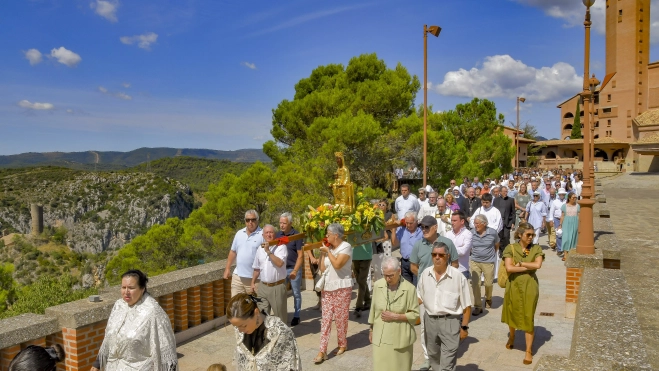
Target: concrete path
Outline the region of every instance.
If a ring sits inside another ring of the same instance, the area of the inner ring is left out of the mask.
[[[657,233],[659,202],[657,187],[659,183],[659,174],[627,174],[610,180],[602,181],[612,222],[616,236],[622,249],[621,267],[623,271],[633,299],[650,363],[654,369],[659,370],[659,275],[658,271],[659,257],[659,237]]]
[[[524,336],[522,332],[517,333],[514,350],[505,349],[508,327],[500,321],[504,290],[495,283],[492,309],[486,309],[483,314],[473,317],[470,325],[469,336],[460,346],[458,354],[458,370],[481,370],[485,371],[506,370],[511,371],[532,369],[542,354],[569,355],[574,320],[565,319],[565,266],[552,250],[546,248],[547,239],[545,235],[539,240],[545,249],[546,259],[542,269],[537,272],[540,283],[540,297],[535,319],[536,333],[534,345],[534,364],[527,366],[523,365],[524,351]],[[305,370],[372,370],[372,350],[368,340],[368,314],[364,313],[360,319],[356,318],[351,312],[348,333],[348,352],[338,357],[330,356],[329,360],[320,365],[315,365],[311,362],[318,352],[320,323],[320,311],[309,309],[316,304],[316,296],[314,292],[303,292],[302,323],[294,328]],[[235,370],[232,361],[235,345],[234,331],[231,325],[205,334],[178,347],[180,366],[181,370],[190,371],[205,371],[208,366],[216,362],[226,363],[228,370]],[[414,371],[423,363],[423,353],[418,339],[414,347]],[[336,349],[337,343],[334,326],[329,351]],[[293,306],[293,299],[289,296],[288,303],[289,311]],[[541,313],[551,313],[551,316],[541,316]],[[355,289],[351,308],[354,308]],[[421,329],[417,326],[417,336]]]

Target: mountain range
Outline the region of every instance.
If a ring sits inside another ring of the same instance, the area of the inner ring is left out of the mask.
[[[119,170],[162,158],[184,156],[240,162],[271,162],[270,158],[264,154],[261,149],[243,149],[232,151],[227,151],[207,149],[171,148],[167,147],[153,148],[144,147],[129,152],[107,151],[63,152],[48,152],[40,153],[32,152],[13,155],[6,155],[0,156],[0,168],[16,168],[28,166],[39,166],[52,165],[78,169]]]

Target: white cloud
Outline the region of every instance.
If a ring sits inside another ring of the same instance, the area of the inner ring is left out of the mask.
[[[255,70],[257,69],[256,65],[253,63],[245,62],[241,62],[241,66],[242,65],[250,69]]]
[[[66,113],[70,114],[74,114],[74,113],[73,109],[66,109]]]
[[[122,92],[118,92],[114,94],[114,96],[120,99],[128,100],[132,100],[132,98],[131,96],[126,94]]]
[[[130,88],[131,86],[131,84],[127,82],[123,82],[121,85],[125,88]]]
[[[57,59],[58,62],[64,64],[69,67],[74,67],[81,62],[81,57],[77,54],[63,47],[59,47],[61,48],[51,50],[50,57]]]
[[[95,10],[95,13],[105,18],[111,22],[117,22],[118,20],[116,16],[117,9],[119,6],[119,2],[115,0],[98,0],[90,3],[90,7]]]
[[[42,103],[36,102],[32,103],[27,100],[22,100],[18,102],[18,106],[22,107],[23,108],[34,110],[52,110],[55,108],[53,104],[49,103]]]
[[[25,56],[26,59],[29,60],[29,64],[33,66],[42,62],[42,54],[39,50],[35,49],[29,49],[28,51],[24,52]]]
[[[106,88],[102,86],[100,86],[96,89],[100,92],[106,95],[109,95],[120,99],[127,100],[133,100],[132,96],[126,94],[122,92],[111,92]]]
[[[525,65],[521,60],[515,60],[508,55],[487,56],[480,69],[475,67],[469,70],[461,69],[457,71],[451,71],[446,74],[442,83],[438,85],[430,85],[429,87],[442,95],[453,96],[489,98],[503,97],[512,98],[523,96],[532,101],[547,102],[559,100],[578,92],[582,87],[582,81],[572,66],[563,62],[559,62],[550,67],[535,68]]]
[[[547,15],[555,18],[564,19],[566,27],[583,26],[585,15],[585,7],[581,1],[575,0],[513,0],[515,2],[539,8],[543,10]],[[591,9],[591,16],[592,26],[594,30],[603,35],[605,34],[605,24],[606,0],[597,0]],[[654,11],[650,13],[650,39],[653,44],[659,43],[659,12]],[[651,8],[656,10],[659,6],[659,0],[651,0]]]
[[[158,36],[155,32],[151,32],[140,35],[130,36],[132,37],[126,36],[120,37],[120,40],[123,44],[130,45],[137,43],[138,47],[146,50],[150,50],[150,45],[157,41]]]

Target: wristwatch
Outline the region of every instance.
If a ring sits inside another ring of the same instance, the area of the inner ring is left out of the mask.
[[[469,328],[469,326],[461,326],[461,328],[462,330],[467,331]]]

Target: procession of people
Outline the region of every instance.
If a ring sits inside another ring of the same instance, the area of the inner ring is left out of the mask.
[[[453,179],[443,193],[430,187],[419,189],[417,197],[406,183],[400,186],[401,195],[393,200],[372,200],[373,205],[392,216],[388,221],[388,230],[380,240],[355,246],[347,242],[343,224],[334,223],[327,226],[325,240],[316,252],[304,251],[302,240],[288,237],[297,235],[292,214],[286,211],[279,216],[279,230],[269,223],[260,228],[259,214],[255,209],[244,212],[245,227],[236,232],[226,264],[224,279],[231,279],[231,298],[226,310],[227,319],[235,330],[236,346],[233,359],[219,361],[234,364],[238,370],[302,370],[302,361],[293,328],[309,318],[301,318],[301,283],[305,264],[310,266],[319,300],[316,309],[320,318],[320,341],[318,353],[312,363],[319,364],[348,352],[350,348],[347,337],[353,291],[357,296],[353,314],[356,320],[367,312],[370,327],[367,336],[372,348],[374,370],[410,370],[414,357],[414,344],[419,341],[425,358],[420,370],[455,370],[460,342],[469,336],[469,321],[492,305],[493,286],[500,260],[507,274],[501,321],[509,327],[506,348],[512,349],[517,330],[522,330],[526,341],[523,364],[531,364],[533,356],[534,316],[541,288],[536,275],[547,255],[537,241],[541,233],[547,234],[550,249],[556,251],[557,259],[563,259],[576,245],[579,211],[580,172],[555,170],[546,172],[520,171],[494,179],[465,178],[459,187]],[[148,276],[138,270],[129,270],[122,275],[121,296],[112,309],[105,332],[105,338],[91,370],[143,369],[169,371],[178,370],[174,333],[167,315],[147,291]],[[44,348],[32,346],[22,351],[10,365],[10,370],[37,369],[35,363],[50,369],[65,357],[61,347]],[[336,324],[337,348],[329,354],[332,322]],[[384,256],[380,250],[385,241],[396,250],[394,256]],[[227,370],[222,363],[210,364],[208,370]],[[289,289],[293,297],[293,309],[287,306]]]

